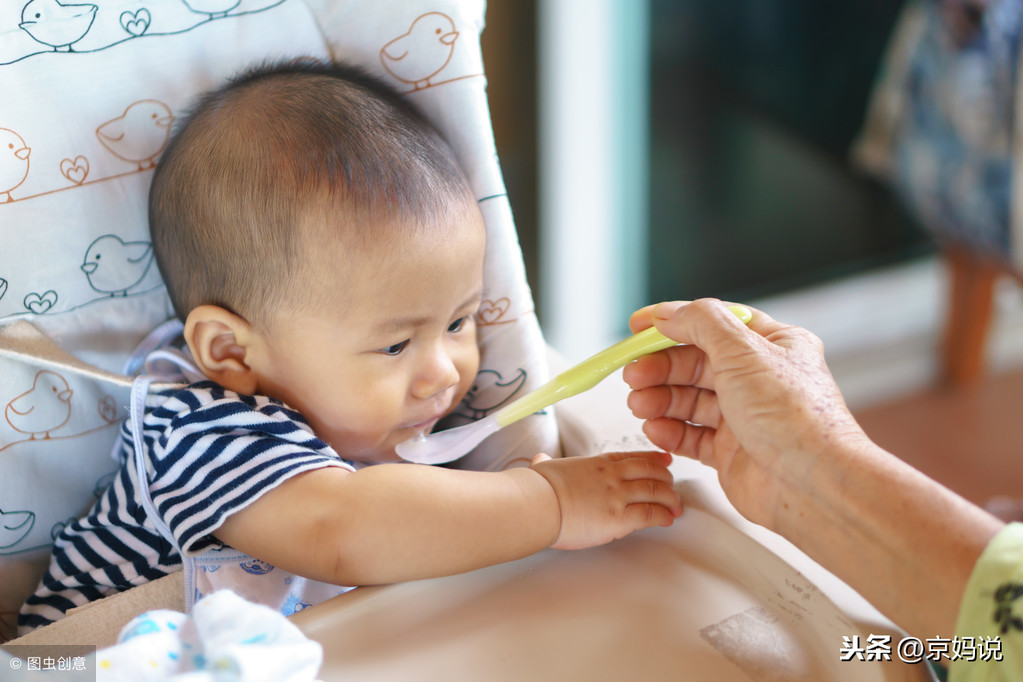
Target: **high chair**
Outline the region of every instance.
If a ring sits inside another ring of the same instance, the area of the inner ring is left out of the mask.
[[[434,122],[451,143],[470,180],[487,224],[486,299],[478,313],[482,374],[462,419],[479,418],[517,393],[541,384],[559,360],[545,345],[537,322],[491,133],[479,41],[484,15],[483,0],[28,0],[0,5],[0,231],[0,400],[5,418],[0,424],[0,641],[13,638],[16,614],[45,569],[53,536],[91,505],[116,470],[110,454],[126,411],[131,381],[149,351],[169,341],[177,330],[162,323],[174,317],[152,256],[146,224],[147,186],[174,124],[192,97],[255,62],[301,56],[341,59],[361,66],[397,87]],[[815,679],[910,680],[918,667],[834,665],[844,638],[897,630],[853,592],[778,537],[746,523],[728,504],[709,471],[691,462],[678,462],[673,469],[690,511],[671,530],[646,532],[589,553],[544,552],[528,560],[440,580],[355,590],[350,596],[313,607],[293,618],[307,635],[325,645],[324,679],[410,678],[537,679],[640,677],[689,669],[692,679],[744,679],[773,668]],[[492,470],[527,463],[537,451],[582,457],[600,451],[650,447],[626,409],[624,385],[611,379],[596,390],[499,432],[459,465]],[[121,626],[150,608],[183,609],[180,575],[172,575],[79,609],[16,643],[114,645]],[[609,631],[622,638],[620,651],[604,646]]]

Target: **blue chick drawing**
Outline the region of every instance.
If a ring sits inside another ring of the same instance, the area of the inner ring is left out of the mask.
[[[495,410],[507,404],[524,386],[527,376],[525,370],[519,368],[515,376],[505,381],[499,371],[488,369],[480,370],[472,386],[464,398],[458,413],[474,420],[482,419]],[[488,396],[485,401],[480,392],[485,392]]]
[[[72,51],[72,45],[80,40],[88,33],[95,19],[98,6],[91,4],[63,4],[56,0],[30,0],[22,10],[22,20],[19,26],[38,42],[52,47],[54,51]]]
[[[18,511],[6,512],[0,508],[0,554],[6,553],[25,538],[34,526],[35,514],[30,511]]]
[[[109,234],[97,238],[88,248],[81,269],[85,273],[91,287],[96,291],[111,296],[126,296],[130,290],[141,282],[151,266],[154,257],[151,243],[144,241],[126,242],[116,235]]]
[[[209,15],[210,20],[218,17],[225,17],[229,12],[240,4],[240,0],[183,0],[184,4],[193,12]]]

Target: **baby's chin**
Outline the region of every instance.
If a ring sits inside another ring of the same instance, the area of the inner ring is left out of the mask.
[[[345,447],[344,441],[334,448],[341,458],[353,462],[366,465],[388,463],[402,462],[406,461],[396,453],[395,448],[401,443],[411,439],[428,435],[433,432],[459,424],[452,424],[445,421],[452,415],[459,402],[455,402],[448,412],[439,420],[435,419],[412,426],[402,426],[397,428],[376,445],[365,444],[365,447],[357,448]],[[346,443],[351,445],[350,437]]]
[[[367,465],[400,462],[405,462],[395,451],[396,446],[409,438],[414,438],[414,434],[410,435],[400,434],[377,447],[360,449],[356,451],[348,450],[346,451],[342,448],[334,448],[341,458],[354,463]]]

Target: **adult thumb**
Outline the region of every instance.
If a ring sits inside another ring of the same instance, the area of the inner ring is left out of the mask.
[[[657,304],[651,309],[651,320],[660,332],[680,343],[695,345],[710,356],[738,345],[749,346],[750,340],[747,325],[761,324],[759,319],[767,316],[744,306],[728,304],[716,299],[702,299],[691,302],[665,302]]]

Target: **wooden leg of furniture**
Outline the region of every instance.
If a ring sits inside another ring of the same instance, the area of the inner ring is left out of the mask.
[[[966,387],[976,384],[984,372],[986,342],[992,313],[994,287],[997,280],[1004,270],[1000,265],[962,250],[951,250],[945,253],[950,268],[951,284],[951,297],[942,353],[942,380],[945,385],[955,388]]]

